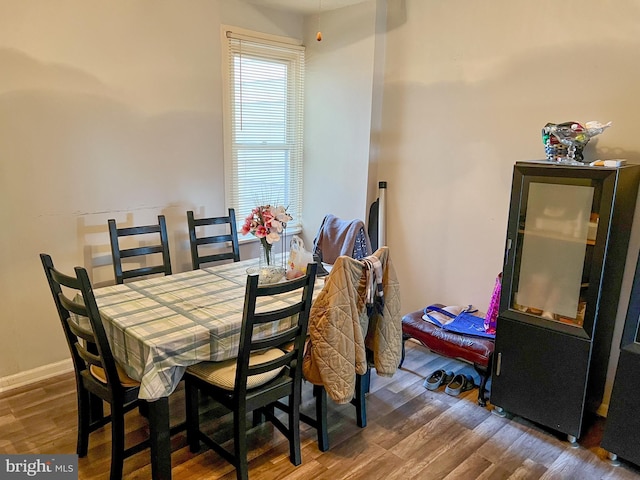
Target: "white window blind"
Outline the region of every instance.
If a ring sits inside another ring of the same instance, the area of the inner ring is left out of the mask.
[[[282,43],[226,32],[227,54],[226,96],[225,123],[225,180],[227,205],[235,209],[239,226],[254,207],[268,204],[285,206],[293,219],[287,226],[288,230],[299,227],[302,215],[303,119],[304,47]]]

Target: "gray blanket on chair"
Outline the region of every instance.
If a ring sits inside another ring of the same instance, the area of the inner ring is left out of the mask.
[[[322,261],[329,264],[333,264],[339,256],[344,255],[353,257],[354,246],[361,231],[364,231],[365,226],[363,220],[343,220],[329,213],[324,219],[317,236],[314,240],[314,253],[320,252]],[[365,235],[367,246],[368,255],[372,252],[368,237]]]

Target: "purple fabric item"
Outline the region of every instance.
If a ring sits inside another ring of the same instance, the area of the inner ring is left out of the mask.
[[[490,334],[495,334],[500,301],[501,291],[501,286],[502,272],[497,277],[487,313],[484,322],[484,327],[486,332]]]
[[[365,230],[365,226],[363,220],[342,220],[329,213],[324,219],[317,236],[314,240],[314,253],[318,254],[323,262],[333,264],[339,256],[344,255],[354,258],[354,247],[359,236],[364,236],[366,245],[366,252],[361,258],[371,254],[371,245]]]

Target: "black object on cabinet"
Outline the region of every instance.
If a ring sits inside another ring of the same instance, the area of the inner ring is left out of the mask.
[[[637,264],[621,342],[621,348],[603,436],[601,446],[609,452],[609,456],[613,462],[617,461],[617,456],[640,465],[640,410],[640,261],[640,255]]]
[[[502,292],[494,356],[491,401],[500,415],[505,410],[566,434],[570,442],[575,443],[580,435],[586,413],[595,412],[602,400],[620,289],[640,178],[640,166],[633,165],[616,168],[569,166],[544,162],[517,162],[514,168],[502,284]]]

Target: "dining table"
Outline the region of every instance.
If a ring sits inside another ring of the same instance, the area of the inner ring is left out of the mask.
[[[150,437],[151,466],[153,479],[163,480],[171,478],[171,461],[169,397],[175,390],[188,366],[205,361],[223,361],[237,356],[243,315],[247,270],[258,265],[258,259],[221,264],[205,268],[95,289],[94,294],[114,357],[130,377],[140,382],[139,398],[147,402]],[[271,309],[287,306],[299,301],[299,292],[276,297],[264,297],[263,304]],[[256,333],[257,337],[288,329],[290,322],[284,321],[274,325],[266,325]],[[318,277],[314,290],[314,298],[322,288],[324,281]]]

